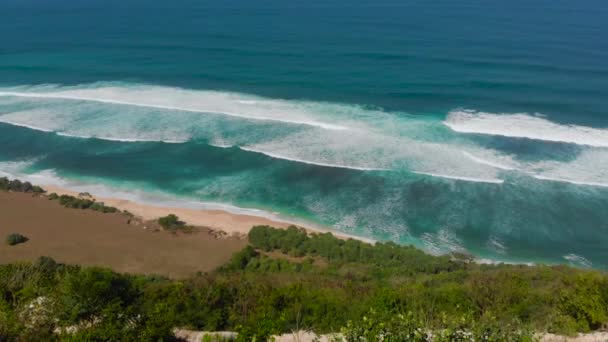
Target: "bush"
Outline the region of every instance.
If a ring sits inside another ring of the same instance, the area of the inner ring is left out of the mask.
[[[167,216],[159,218],[158,221],[159,225],[165,229],[166,230],[174,230],[182,227],[186,224],[178,219],[180,218],[173,214],[171,214],[167,215]]]
[[[68,195],[58,195],[55,193],[51,193],[48,197],[49,200],[58,200],[61,205],[68,208],[79,209],[88,209],[105,213],[115,213],[120,211],[116,207],[107,206],[102,202],[97,202],[91,199],[81,198],[76,197]],[[79,196],[83,194],[89,194],[87,193],[81,193]],[[86,195],[89,197],[91,195]]]
[[[27,193],[31,193],[40,194],[45,192],[45,190],[38,186],[33,185],[29,182],[22,182],[18,180],[10,180],[3,176],[0,180],[0,190],[5,191],[22,192]]]
[[[11,246],[27,242],[29,239],[26,237],[20,234],[16,233],[12,233],[6,237],[6,244],[10,245]]]

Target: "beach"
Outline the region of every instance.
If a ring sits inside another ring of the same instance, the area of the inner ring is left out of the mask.
[[[150,220],[154,220],[169,214],[174,214],[187,224],[195,226],[208,227],[215,230],[220,230],[230,235],[238,235],[242,236],[246,235],[251,228],[256,225],[268,225],[280,228],[285,228],[291,224],[288,223],[269,219],[262,217],[249,215],[235,214],[220,210],[200,210],[187,208],[169,207],[160,205],[146,204],[124,199],[100,197],[93,193],[91,195],[99,202],[103,202],[105,205],[115,207],[121,210],[125,210],[146,221]],[[70,189],[45,185],[44,189],[49,193],[65,194],[77,197],[79,193]]]
[[[169,214],[175,214],[182,221],[189,225],[208,228],[225,233],[230,236],[236,236],[244,238],[252,227],[258,225],[266,225],[278,228],[286,228],[290,226],[296,226],[304,229],[309,233],[330,233],[341,239],[354,239],[369,243],[376,242],[371,239],[339,232],[327,227],[321,227],[317,225],[280,219],[273,219],[262,216],[267,213],[260,211],[260,216],[231,212],[227,210],[211,209],[197,209],[175,206],[165,206],[118,198],[98,196],[94,193],[90,193],[97,202],[103,202],[105,205],[115,207],[123,211],[128,211],[144,221],[154,221]],[[63,194],[78,197],[80,192],[67,188],[51,185],[43,185],[48,194],[52,193]],[[249,209],[248,211],[257,211]]]
[[[0,192],[0,213],[2,220],[0,235],[5,236],[12,233],[20,233],[31,239],[27,243],[12,247],[3,244],[0,248],[0,263],[7,263],[34,260],[41,256],[49,256],[60,262],[88,266],[108,267],[118,272],[157,274],[175,278],[189,277],[198,272],[209,272],[226,263],[234,253],[242,249],[247,243],[247,234],[253,226],[262,225],[285,228],[293,224],[283,221],[273,220],[258,216],[238,214],[220,210],[202,210],[147,204],[124,199],[92,196],[97,201],[133,214],[133,218],[122,213],[101,213],[93,210],[64,208],[56,201],[49,200],[47,195],[53,193],[78,197],[80,192],[56,186],[45,186],[46,196],[11,192]],[[169,214],[175,214],[186,224],[195,228],[193,233],[173,233],[162,230],[155,220]],[[329,232],[325,229],[305,227],[309,233]],[[339,239],[358,238],[342,234],[335,234]],[[357,239],[372,242],[362,238]]]

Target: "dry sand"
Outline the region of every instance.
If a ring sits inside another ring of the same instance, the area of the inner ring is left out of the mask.
[[[284,228],[290,225],[288,223],[270,220],[262,217],[246,215],[239,215],[217,210],[200,210],[184,208],[166,207],[147,204],[143,204],[127,200],[121,199],[98,197],[92,194],[97,201],[102,202],[106,205],[115,207],[122,210],[126,210],[145,220],[154,220],[171,213],[176,215],[183,221],[190,225],[209,227],[213,229],[221,230],[229,234],[237,234],[246,235],[253,225],[270,225],[279,228]],[[43,186],[47,193],[67,194],[78,197],[78,193],[70,190],[54,186]]]
[[[209,210],[171,207],[166,207],[149,204],[144,204],[128,200],[104,197],[100,197],[92,194],[96,201],[102,202],[106,205],[115,207],[121,210],[126,210],[145,220],[154,220],[171,213],[176,215],[183,221],[190,225],[206,227],[216,230],[224,231],[229,235],[239,234],[243,236],[247,234],[253,226],[260,225],[268,225],[277,228],[286,228],[294,224],[285,221],[273,220],[259,216],[240,214],[236,214],[220,210]],[[310,233],[323,233],[330,232],[335,236],[342,239],[355,239],[370,243],[376,242],[366,238],[354,236],[334,231],[328,228],[316,227],[309,225],[303,227],[299,224],[297,225],[305,229]],[[79,196],[78,192],[65,188],[49,185],[44,185],[43,188],[49,193],[65,194],[73,196]]]

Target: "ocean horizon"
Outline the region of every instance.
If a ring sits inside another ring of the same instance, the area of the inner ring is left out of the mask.
[[[600,1],[441,1],[429,3],[407,0],[282,2],[277,0],[213,2],[188,0],[177,4],[160,1],[75,1],[7,0],[0,3],[0,27],[5,33],[0,51],[0,174],[50,184],[89,189],[151,203],[172,203],[180,206],[213,204],[225,210],[277,217],[330,228],[353,236],[413,245],[434,254],[469,253],[480,259],[520,263],[560,263],[583,267],[608,269],[608,39],[608,3]]]

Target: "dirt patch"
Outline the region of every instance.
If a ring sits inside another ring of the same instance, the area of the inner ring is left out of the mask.
[[[159,230],[155,225],[143,223],[128,224],[130,218],[121,214],[107,214],[86,210],[64,208],[55,201],[51,201],[43,197],[35,197],[30,194],[0,192],[0,237],[2,241],[0,248],[0,263],[8,263],[27,260],[34,260],[40,256],[49,256],[60,262],[90,266],[105,266],[119,272],[158,274],[176,278],[191,276],[197,272],[208,272],[220,266],[229,260],[233,253],[243,248],[247,243],[245,239],[226,235],[202,226],[190,233],[171,233]],[[10,246],[4,243],[4,238],[11,233],[20,233],[30,238],[26,243]]]

